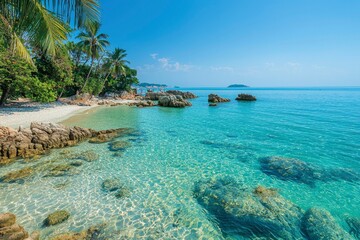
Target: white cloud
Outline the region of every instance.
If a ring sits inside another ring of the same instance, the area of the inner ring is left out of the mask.
[[[287,64],[286,65],[294,69],[298,69],[301,65],[300,63],[296,62],[287,62]]]
[[[170,60],[170,58],[167,58],[163,57],[162,58],[158,58],[154,59],[157,60],[160,64],[162,69],[166,70],[167,71],[188,71],[194,67],[191,65],[186,64],[182,64],[176,61],[176,62]]]
[[[153,53],[151,54],[150,55],[152,59],[157,59],[158,55],[158,53]]]

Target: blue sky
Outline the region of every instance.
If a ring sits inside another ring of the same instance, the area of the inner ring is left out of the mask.
[[[235,83],[241,83],[256,87],[305,86],[360,86],[360,0],[203,0],[102,0],[102,31],[110,35],[112,47],[126,48],[131,66],[136,68],[141,82],[164,83],[170,86],[193,87],[205,86],[220,87]]]

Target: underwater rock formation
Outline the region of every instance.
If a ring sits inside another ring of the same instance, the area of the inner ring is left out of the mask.
[[[2,177],[0,178],[0,182],[9,183],[23,182],[24,180],[25,179],[33,175],[35,172],[33,167],[26,167],[19,170],[16,170],[8,173]]]
[[[223,98],[216,94],[209,94],[208,97],[208,102],[215,103],[226,102],[230,102],[230,99],[226,98]]]
[[[235,100],[242,101],[255,101],[257,100],[255,96],[248,94],[238,94],[238,95]]]
[[[307,163],[298,159],[275,156],[272,156],[259,159],[261,171],[268,175],[274,176],[282,180],[298,182],[307,184],[311,186],[315,186],[316,181],[328,182],[329,181],[341,181],[356,182],[360,181],[360,174],[351,169],[341,168],[321,168],[317,166]]]
[[[213,107],[217,106],[217,103],[210,103],[209,106]]]
[[[54,148],[61,148],[75,145],[80,142],[91,138],[98,141],[109,141],[125,132],[129,131],[129,129],[113,129],[101,131],[97,131],[90,129],[78,127],[68,127],[58,124],[32,122],[30,128],[15,130],[8,127],[0,127],[0,165],[8,163],[9,159],[13,159],[17,157],[30,157],[41,154],[44,154],[46,150]]]
[[[350,229],[349,233],[355,237],[356,239],[360,240],[360,218],[353,217],[347,216],[345,220],[348,225]]]
[[[310,240],[351,240],[352,238],[346,231],[342,229],[340,225],[334,219],[329,212],[323,209],[315,208],[310,208],[305,214],[302,221],[302,229],[306,236]]]
[[[117,179],[106,179],[102,184],[102,189],[107,192],[110,192],[118,190],[122,185],[120,181]]]
[[[117,129],[114,129],[98,131],[96,135],[92,137],[89,141],[89,143],[97,143],[97,144],[109,142],[116,138],[132,134],[135,130],[131,128],[121,128]]]
[[[73,233],[75,232],[61,234],[50,239],[53,240],[92,240],[109,239],[105,237],[107,236],[102,236],[106,225],[105,224],[101,224],[99,225],[93,226],[89,228],[88,229],[78,233]]]
[[[316,168],[309,164],[294,158],[289,158],[274,156],[270,157],[260,158],[261,171],[268,175],[272,175],[280,179],[285,180],[289,180],[297,182],[305,183],[306,184],[313,185],[316,180],[320,179],[322,174]]]
[[[182,108],[188,106],[192,106],[192,105],[189,101],[185,100],[182,96],[178,95],[170,95],[168,96],[161,96],[159,99],[158,105],[160,106],[167,107],[171,107]]]
[[[65,221],[70,217],[70,213],[65,210],[59,210],[52,213],[44,220],[44,226],[51,226],[59,224]]]
[[[197,182],[194,189],[194,195],[200,204],[216,217],[222,230],[226,234],[236,234],[247,237],[252,238],[256,237],[270,239],[304,239],[300,229],[303,212],[298,206],[280,196],[274,189],[269,189],[262,187],[258,187],[254,191],[238,183],[233,178],[215,178],[209,180]]]
[[[25,229],[16,223],[16,217],[14,214],[10,213],[1,213],[0,216],[0,239],[5,240],[39,240],[40,235],[38,231],[34,232],[30,235],[28,233]]]
[[[109,149],[112,151],[122,151],[131,146],[131,143],[127,141],[122,140],[119,140],[109,143]]]

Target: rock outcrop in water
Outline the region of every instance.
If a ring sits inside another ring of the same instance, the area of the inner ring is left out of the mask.
[[[170,91],[162,92],[147,92],[145,96],[145,98],[151,100],[156,100],[154,101],[161,99],[159,98],[165,96],[169,96],[173,95],[176,96],[180,96],[185,99],[191,99],[196,98],[198,97],[194,94],[190,92],[184,92],[176,90],[168,90]]]
[[[40,237],[39,232],[33,232],[30,236],[28,233],[25,229],[16,223],[16,217],[14,214],[10,213],[3,213],[1,214],[0,215],[0,239],[3,240],[39,240]]]
[[[307,163],[298,159],[281,157],[277,156],[273,156],[269,157],[266,157],[259,160],[260,161],[261,171],[268,175],[274,176],[282,180],[299,182],[307,184],[311,186],[315,185],[316,181],[321,181],[325,182],[330,181],[338,181],[342,180],[351,182],[355,182],[360,181],[360,174],[350,169],[340,168],[337,169],[323,168]]]
[[[49,215],[44,221],[44,226],[51,226],[59,224],[65,221],[70,217],[70,213],[65,210],[58,210],[60,211],[56,211]]]
[[[237,95],[236,100],[241,101],[255,101],[257,100],[255,96],[248,94],[238,94],[238,97]]]
[[[106,179],[102,184],[102,189],[106,192],[115,192],[116,190],[115,197],[117,198],[121,198],[130,196],[131,192],[131,190],[123,184],[117,179]]]
[[[308,240],[350,240],[353,238],[345,231],[341,227],[331,215],[329,212],[323,209],[316,208],[312,208],[305,212],[302,223],[302,228]]]
[[[208,97],[208,102],[215,103],[226,102],[230,102],[230,99],[226,98],[223,98],[216,94],[209,94]]]
[[[193,99],[198,97],[194,94],[190,92],[184,92],[177,90],[169,90],[165,92],[172,95],[176,95],[181,96],[185,99]]]
[[[73,232],[71,233],[66,233],[58,235],[50,239],[53,240],[99,240],[104,239],[102,240],[109,239],[104,233],[104,230],[106,226],[105,224],[101,224],[99,225],[93,226],[89,228],[88,229],[78,233]]]
[[[218,178],[205,181],[196,182],[194,190],[194,195],[200,204],[216,217],[222,230],[226,234],[236,234],[247,237],[254,238],[256,237],[270,239],[304,239],[301,230],[301,219],[303,215],[303,211],[297,206],[281,196],[273,189],[268,189],[263,187],[259,187],[253,190],[238,183],[233,178]]]
[[[22,157],[26,158],[45,153],[45,151],[49,149],[66,147],[75,145],[78,143],[91,138],[95,141],[102,142],[109,141],[127,131],[129,129],[113,129],[101,131],[97,131],[90,129],[78,127],[68,127],[58,124],[32,122],[29,128],[16,130],[8,127],[0,127],[0,165],[5,164],[17,157]]]
[[[158,105],[164,107],[169,107],[182,108],[188,106],[192,106],[192,105],[189,101],[185,100],[182,96],[178,95],[171,95],[167,96],[162,96],[159,98]]]

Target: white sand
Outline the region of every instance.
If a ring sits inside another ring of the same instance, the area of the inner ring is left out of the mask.
[[[7,126],[17,128],[20,126],[29,127],[31,122],[50,122],[57,123],[62,121],[76,114],[97,106],[98,105],[90,106],[64,105],[53,104],[46,105],[39,105],[26,107],[16,108],[0,108],[0,126]]]

